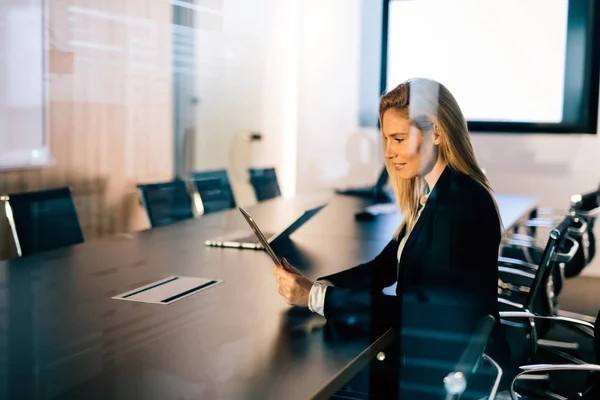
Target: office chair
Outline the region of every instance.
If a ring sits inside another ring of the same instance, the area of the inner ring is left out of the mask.
[[[174,180],[174,181],[150,184],[140,184],[137,186],[141,202],[146,211],[150,224],[152,228],[168,225],[180,221],[194,218],[193,204],[192,197],[190,196],[186,182],[182,180]]]
[[[599,310],[592,332],[587,331],[588,337],[594,340],[596,364],[587,363],[578,361],[570,364],[542,364],[524,365],[519,368],[523,371],[514,377],[511,384],[511,395],[514,400],[518,399],[524,395],[534,395],[543,396],[543,398],[575,398],[587,400],[595,400],[600,399],[600,312]],[[584,390],[580,387],[573,385],[572,378],[565,382],[565,377],[555,384],[554,380],[559,381],[558,377],[552,373],[554,372],[577,371],[586,373],[582,380],[585,387]],[[517,391],[516,384],[518,383],[522,386]],[[555,393],[560,387],[561,393]]]
[[[77,215],[70,187],[53,189],[26,193],[10,194],[1,196],[5,203],[5,211],[12,233],[17,252],[20,257],[81,243],[85,240],[83,235]]]
[[[544,247],[540,247],[535,239],[525,235],[515,234],[502,240],[500,251],[499,266],[511,267],[511,263],[516,259],[520,262],[513,266],[528,272],[536,269],[540,262],[544,251]],[[573,225],[568,228],[568,238],[563,245],[570,249],[573,241],[577,241],[577,254],[567,257],[564,253],[555,267],[551,268],[551,276],[552,292],[555,304],[557,308],[558,297],[562,289],[564,278],[565,280],[564,272],[565,266],[572,266],[581,263],[581,259],[576,256],[580,253],[581,247],[585,245],[582,241],[583,236],[587,230],[587,223],[581,218],[572,213],[573,217]],[[544,221],[543,224],[537,224],[537,221],[530,220],[528,226],[547,227],[548,223],[553,223],[552,227],[559,224],[561,220]],[[533,280],[522,274],[518,279],[520,281],[519,285],[530,286],[525,282]],[[506,281],[499,284],[504,289],[512,289],[514,282]],[[501,294],[511,295],[511,293],[506,291]],[[512,291],[512,294],[522,290]],[[560,250],[565,252],[565,248]]]
[[[559,225],[550,232],[548,241],[538,265],[529,265],[519,260],[501,260],[499,270],[500,280],[505,282],[515,278],[516,286],[508,289],[499,288],[499,304],[501,321],[508,329],[512,327],[522,331],[521,336],[529,338],[529,343],[518,343],[516,352],[521,364],[528,361],[541,348],[548,352],[561,357],[569,358],[573,357],[563,351],[577,351],[577,344],[552,341],[544,339],[550,330],[552,322],[565,323],[585,332],[589,332],[593,327],[589,322],[558,316],[554,297],[552,281],[552,269],[557,268],[560,263],[565,263],[573,258],[578,248],[578,243],[569,237],[569,229],[575,222],[576,217],[568,214]],[[507,299],[503,290],[510,292],[519,292],[523,302],[518,302]],[[526,281],[520,288],[518,279],[530,279],[529,287]],[[528,291],[522,288],[528,286]]]
[[[567,211],[545,208],[540,208],[534,211],[534,217],[518,225],[515,229],[515,238],[522,241],[528,241],[533,244],[536,239],[535,235],[538,228],[548,228],[550,229],[562,219],[564,215],[570,213],[582,219],[586,224],[587,228],[579,232],[572,231],[569,235],[579,242],[579,248],[577,253],[570,263],[566,264],[561,267],[563,276],[567,278],[578,276],[581,272],[594,258],[596,249],[594,232],[593,230],[596,218],[600,215],[600,188],[599,190],[584,194],[576,194],[571,196],[569,210]],[[523,227],[527,232],[524,234],[519,232]]]
[[[570,209],[574,212],[587,223],[587,229],[582,234],[579,240],[580,244],[580,248],[575,257],[574,262],[565,266],[564,273],[567,278],[578,276],[585,267],[591,263],[595,255],[596,249],[595,235],[593,231],[596,219],[600,214],[600,190],[582,195],[575,195],[571,197],[571,205]]]
[[[216,171],[195,172],[190,175],[197,193],[199,194],[203,210],[200,214],[206,214],[223,210],[235,208],[236,204],[233,194],[228,175],[226,170],[214,170]]]
[[[393,191],[386,190],[386,186],[389,180],[387,169],[384,165],[375,184],[370,186],[349,188],[335,188],[335,193],[346,196],[350,196],[369,199],[379,203],[394,203],[394,196]]]
[[[259,202],[282,196],[279,187],[276,172],[274,168],[266,168],[264,169],[249,169],[250,182],[255,192],[256,198],[258,202]]]

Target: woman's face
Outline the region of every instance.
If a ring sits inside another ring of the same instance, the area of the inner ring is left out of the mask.
[[[429,135],[424,135],[422,131],[411,125],[410,121],[393,109],[388,109],[384,113],[381,121],[384,145],[384,154],[389,172],[399,178],[407,180],[415,177],[419,175],[424,175],[432,169],[437,160],[437,142],[440,136],[436,133]]]

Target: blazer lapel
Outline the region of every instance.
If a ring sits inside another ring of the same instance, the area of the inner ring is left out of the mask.
[[[419,232],[429,219],[432,218],[443,194],[450,185],[452,174],[452,172],[449,167],[446,167],[437,182],[430,194],[418,220],[410,233],[403,250],[399,262],[399,271],[403,271],[403,263],[407,256],[412,251],[415,240],[419,237]]]

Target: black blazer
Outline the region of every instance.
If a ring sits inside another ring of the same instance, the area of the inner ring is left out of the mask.
[[[365,323],[377,334],[391,326],[413,327],[467,333],[473,332],[479,320],[488,313],[499,321],[497,299],[498,270],[497,263],[501,232],[501,223],[492,197],[485,189],[470,177],[447,167],[432,190],[425,206],[405,245],[399,264],[397,260],[398,242],[392,239],[379,255],[371,261],[348,270],[321,278],[330,281],[334,286],[328,288],[325,296],[324,313],[328,320],[340,320],[352,323],[358,321]],[[398,281],[396,296],[382,295],[382,289]]]

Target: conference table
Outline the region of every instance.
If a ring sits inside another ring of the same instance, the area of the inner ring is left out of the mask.
[[[328,398],[390,343],[389,339],[343,338],[320,317],[300,308],[289,307],[278,293],[271,262],[264,251],[205,247],[203,241],[248,227],[238,210],[229,210],[142,232],[117,235],[79,245],[0,263],[0,398],[25,399],[285,399]],[[356,222],[353,215],[370,203],[364,200],[334,195],[323,198],[274,199],[247,208],[264,231],[279,231],[309,207],[327,201],[328,205],[291,236],[291,240],[279,253],[311,279],[348,268],[371,259],[383,249],[400,223],[401,216],[398,212],[379,216],[371,221]],[[198,277],[222,280],[221,284],[167,305],[116,300],[111,297],[172,276]],[[537,204],[536,197],[523,195],[496,195],[505,230],[527,216]]]

